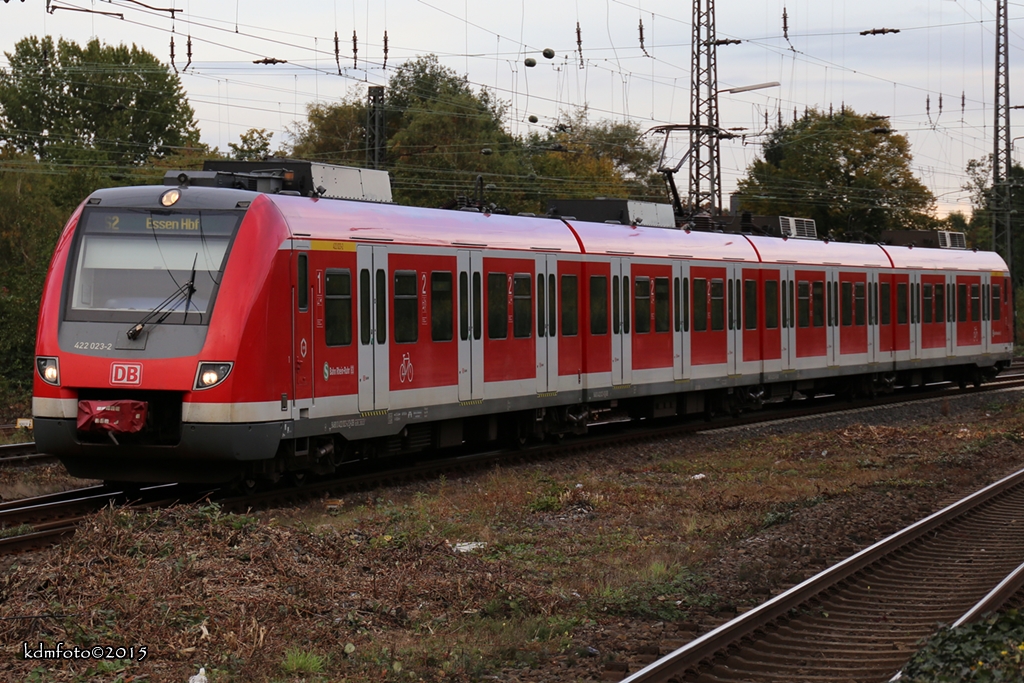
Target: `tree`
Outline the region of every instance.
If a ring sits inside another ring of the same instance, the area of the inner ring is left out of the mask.
[[[864,234],[876,240],[885,229],[918,229],[930,227],[933,221],[928,214],[934,203],[933,195],[912,173],[908,138],[893,132],[878,117],[861,115],[846,107],[834,115],[812,109],[796,122],[773,129],[764,145],[763,158],[755,161],[737,185],[743,210],[766,215],[789,215],[816,219],[818,234]]]
[[[252,128],[240,135],[240,144],[228,143],[233,159],[243,161],[260,161],[271,156],[271,145],[270,141],[273,136],[273,132],[269,132],[264,128]]]
[[[391,173],[395,199],[401,203],[428,206],[448,205],[459,195],[473,195],[478,182],[485,186],[485,203],[495,203],[515,211],[543,211],[547,197],[631,196],[664,200],[663,186],[653,171],[658,155],[641,137],[635,124],[606,122],[588,123],[586,110],[560,119],[559,125],[545,134],[533,134],[524,139],[512,135],[505,126],[506,106],[485,90],[475,91],[465,78],[440,64],[433,54],[400,65],[385,88],[387,128],[387,170]],[[292,133],[294,157],[358,166],[365,165],[367,106],[363,91],[353,90],[339,103],[309,105],[306,121],[298,124]]]
[[[84,47],[60,38],[57,45],[50,37],[27,37],[17,43],[13,53],[6,53],[10,67],[0,72],[0,141],[12,150],[31,154],[41,161],[101,164],[110,170],[139,165],[154,157],[158,158],[198,143],[199,135],[193,111],[184,94],[179,78],[148,51],[135,47],[105,45],[94,39]]]

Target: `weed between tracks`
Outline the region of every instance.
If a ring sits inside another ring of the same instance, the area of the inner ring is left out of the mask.
[[[462,478],[396,487],[301,508],[233,516],[213,504],[140,513],[106,509],[56,549],[15,558],[0,579],[0,612],[6,616],[60,616],[0,621],[0,638],[9,653],[0,666],[4,680],[72,681],[119,680],[185,681],[203,665],[211,681],[472,681],[495,675],[502,680],[592,680],[612,661],[657,649],[658,639],[760,600],[840,556],[931,510],[962,484],[979,484],[1024,459],[1024,414],[1017,404],[948,418],[908,427],[857,425],[828,430],[778,433],[752,439],[706,436],[606,449],[557,461],[503,468]],[[21,659],[21,641],[116,646],[147,645],[150,654],[144,662],[34,662]],[[899,511],[911,518],[888,520]]]

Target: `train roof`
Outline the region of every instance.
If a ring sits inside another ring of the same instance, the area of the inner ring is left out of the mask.
[[[997,272],[1008,275],[1008,270],[1002,258],[995,252],[958,249],[913,248],[905,246],[892,246],[888,245],[883,247],[891,259],[894,267],[902,269],[936,269]]]
[[[890,262],[885,252],[879,245],[803,239],[785,239],[777,237],[757,236],[747,236],[760,255],[761,261],[765,263],[792,264],[820,266],[877,267],[890,267]]]
[[[579,244],[573,235],[560,220],[482,213],[474,211],[433,210],[395,205],[315,199],[277,195],[264,195],[278,207],[294,234],[315,239],[358,240],[378,242],[413,243],[426,246],[460,246],[497,249],[528,249],[574,253],[582,253]]]
[[[579,236],[588,254],[631,255],[645,257],[676,257],[701,260],[720,260],[758,262],[758,255],[743,235],[658,228],[647,228],[630,225],[578,222],[571,219],[566,219]]]

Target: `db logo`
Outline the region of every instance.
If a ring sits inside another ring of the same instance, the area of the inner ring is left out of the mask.
[[[142,365],[135,363],[112,363],[111,367],[110,382],[113,385],[141,385]]]

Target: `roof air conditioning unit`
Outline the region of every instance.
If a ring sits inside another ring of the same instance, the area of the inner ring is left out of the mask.
[[[938,237],[938,243],[940,248],[949,249],[967,249],[965,233],[961,232],[943,231],[937,231]]]
[[[780,216],[779,218],[781,231],[783,235],[791,238],[806,239],[817,239],[816,227],[814,219],[797,218]]]

